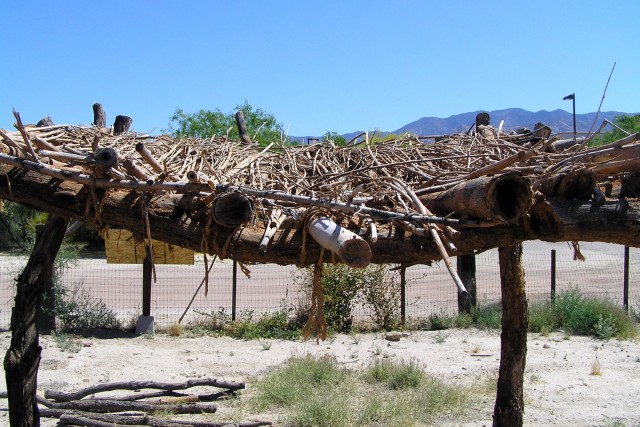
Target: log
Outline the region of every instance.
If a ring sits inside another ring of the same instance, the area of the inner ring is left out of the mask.
[[[36,127],[45,127],[52,126],[55,124],[54,123],[51,117],[49,116],[44,117],[44,118],[37,122]]]
[[[37,236],[35,245],[26,266],[17,281],[15,303],[12,311],[11,326],[12,335],[11,342],[4,359],[10,422],[11,426],[39,426],[39,417],[36,399],[37,379],[37,372],[40,360],[41,348],[39,344],[39,334],[36,320],[44,288],[53,275],[53,264],[65,234],[67,220],[55,215],[49,215],[42,232]]]
[[[61,402],[66,401],[78,400],[90,395],[108,391],[121,390],[158,389],[163,390],[183,390],[194,387],[203,386],[208,386],[233,390],[238,390],[246,388],[244,382],[232,382],[210,378],[201,378],[178,383],[164,383],[153,381],[136,381],[105,383],[96,385],[74,392],[70,393],[53,390],[46,390],[44,395],[46,399],[53,399]]]
[[[99,103],[94,103],[93,106],[93,112],[94,116],[93,125],[94,125],[99,128],[106,128],[106,114],[101,104]]]
[[[562,197],[568,199],[589,199],[595,188],[597,183],[596,175],[592,170],[585,168],[581,168],[565,173],[554,174],[543,178],[534,183],[532,187],[534,191],[538,191],[548,197]]]
[[[115,119],[113,127],[114,129],[114,135],[119,135],[128,132],[132,124],[132,118],[127,116],[121,115],[117,115]]]
[[[253,203],[249,198],[240,192],[231,191],[222,194],[216,197],[213,203],[213,217],[216,223],[228,227],[237,227],[247,223],[253,218]]]
[[[368,266],[371,260],[371,249],[368,243],[361,237],[337,224],[330,219],[324,217],[314,219],[309,222],[308,229],[309,233],[320,246],[334,253],[348,266],[354,268],[364,268]]]
[[[246,124],[244,117],[243,110],[238,110],[235,115],[235,118],[239,133],[241,142],[245,144],[252,144],[252,141],[247,129]]]
[[[517,221],[526,214],[531,206],[533,194],[528,180],[515,171],[497,176],[485,176],[466,181],[448,190],[442,192],[423,195],[419,198],[429,210],[439,215],[447,215],[453,212],[461,215],[490,220],[496,220],[508,223],[512,223]]]
[[[528,308],[525,290],[525,277],[522,262],[522,243],[515,243],[509,246],[498,248],[500,270],[502,302],[502,315],[501,352],[499,374],[497,385],[497,394],[494,408],[493,427],[517,427],[523,425],[524,406],[523,387],[527,348]]]
[[[216,413],[217,407],[212,404],[167,404],[147,402],[129,401],[123,401],[112,399],[86,399],[63,402],[50,402],[50,409],[75,410],[102,413],[133,411],[141,411],[149,413],[162,412],[168,411],[175,414],[191,414]]]
[[[634,198],[639,197],[640,193],[640,171],[636,171],[626,175],[621,181],[621,186],[619,196],[621,198]]]

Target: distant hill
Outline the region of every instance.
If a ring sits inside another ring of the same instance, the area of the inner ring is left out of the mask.
[[[554,133],[573,132],[573,113],[562,110],[530,112],[519,108],[512,108],[502,110],[490,111],[491,123],[494,127],[498,127],[501,121],[504,120],[504,129],[508,130],[523,127],[532,129],[538,121],[550,126]],[[444,135],[467,131],[475,122],[475,117],[480,111],[476,111],[451,116],[445,119],[432,117],[425,117],[397,129],[394,133],[403,133],[408,132],[420,135]],[[587,113],[585,114],[576,114],[576,126],[578,132],[588,132],[593,124],[597,113]],[[605,118],[612,121],[615,117],[627,113],[613,112],[599,112],[598,121],[595,125],[594,131]]]
[[[541,122],[550,127],[554,133],[573,133],[573,120],[572,113],[562,110],[530,112],[519,108],[510,108],[502,110],[489,111],[492,126],[497,128],[502,120],[504,120],[503,129],[507,131],[524,127],[532,129],[536,123]],[[451,116],[447,118],[425,117],[410,123],[394,131],[377,131],[383,135],[391,133],[397,134],[410,133],[420,136],[441,135],[448,135],[467,131],[475,122],[475,116],[482,111],[475,111]],[[587,132],[591,129],[597,113],[576,114],[576,127],[578,133]],[[599,113],[593,130],[595,131],[605,118],[612,122],[616,116],[628,114],[639,114],[610,111]],[[364,131],[356,131],[341,135],[348,141]],[[306,143],[309,137],[291,137],[292,140]]]

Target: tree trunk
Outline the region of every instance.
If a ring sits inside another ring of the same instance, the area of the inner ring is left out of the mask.
[[[501,355],[493,422],[493,427],[515,427],[523,425],[524,404],[523,397],[523,382],[527,348],[528,310],[525,289],[525,277],[522,262],[522,243],[515,243],[509,246],[499,248],[499,256],[502,299],[502,316]]]
[[[12,312],[11,326],[12,334],[11,344],[6,354],[4,362],[9,408],[10,426],[15,427],[39,426],[39,416],[36,400],[37,374],[41,351],[36,320],[41,301],[42,292],[46,282],[50,279],[53,273],[53,264],[65,234],[66,230],[67,220],[55,215],[49,215],[41,234],[37,238],[33,251],[24,270],[18,278],[14,308]]]

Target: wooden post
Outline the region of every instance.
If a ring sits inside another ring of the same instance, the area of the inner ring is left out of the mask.
[[[400,284],[401,288],[400,289],[401,323],[404,327],[406,319],[406,267],[400,267]]]
[[[128,132],[130,127],[132,124],[132,118],[127,116],[117,115],[113,126],[114,130],[114,135],[122,134]]]
[[[628,312],[629,308],[629,275],[630,253],[629,246],[625,246],[624,251],[624,265],[623,288],[623,305],[624,309]]]
[[[552,248],[551,253],[551,299],[552,305],[555,301],[556,293],[556,250]]]
[[[248,144],[252,144],[252,141],[250,137],[247,129],[246,124],[242,110],[238,110],[235,115],[236,123],[238,128],[240,139],[243,143]]]
[[[50,214],[41,233],[36,239],[35,245],[25,268],[17,280],[15,303],[12,311],[11,326],[12,336],[10,345],[4,360],[10,423],[12,427],[39,426],[39,414],[36,400],[37,376],[41,352],[39,344],[39,333],[36,321],[44,285],[52,277],[54,261],[65,235],[67,223],[66,219]]]
[[[466,313],[470,314],[472,308],[476,307],[477,303],[476,269],[475,255],[461,255],[457,257],[457,272],[464,285],[467,290],[467,293],[458,293],[458,307],[459,313]]]
[[[152,258],[151,252],[149,246],[145,246],[145,250],[146,254],[143,263],[143,277],[142,316],[151,316],[151,299],[152,277]]]
[[[493,427],[517,427],[523,425],[524,404],[523,391],[523,382],[527,348],[528,308],[525,290],[525,278],[522,263],[522,243],[516,243],[510,246],[498,248],[501,280],[502,310],[501,354],[497,390],[497,394],[494,408]]]
[[[106,114],[101,104],[99,103],[95,103],[94,105],[93,103],[93,108],[94,118],[93,123],[96,127],[101,128],[106,128]]]
[[[232,316],[232,321],[236,321],[236,316],[237,294],[237,261],[233,260],[232,281],[232,311],[231,318]]]

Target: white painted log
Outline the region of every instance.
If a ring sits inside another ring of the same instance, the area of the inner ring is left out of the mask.
[[[354,268],[364,268],[368,266],[370,262],[372,253],[369,245],[364,239],[352,232],[340,226],[327,217],[313,219],[309,224],[309,233],[318,244],[334,253],[348,266]]]

